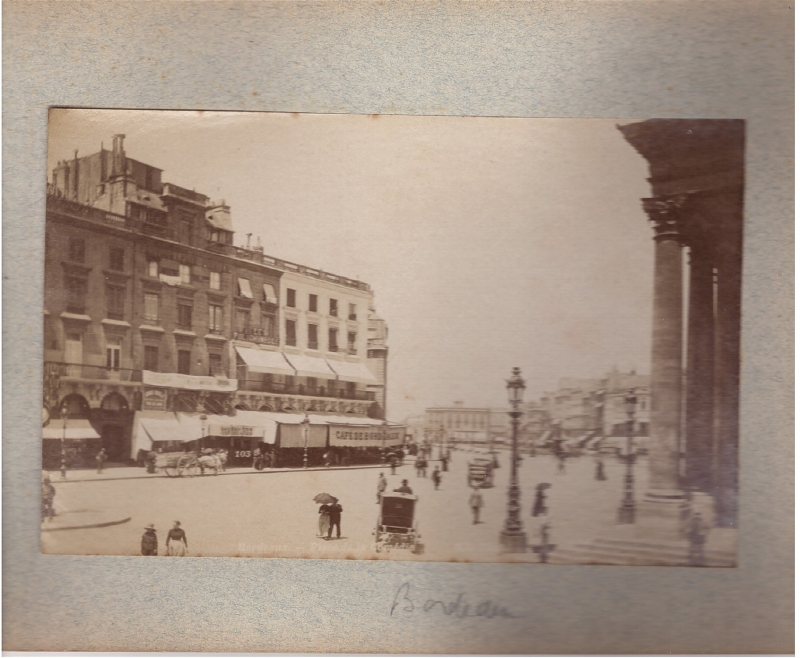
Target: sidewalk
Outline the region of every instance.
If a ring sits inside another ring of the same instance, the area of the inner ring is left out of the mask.
[[[98,528],[122,524],[130,521],[132,517],[100,510],[86,509],[59,511],[56,516],[41,523],[41,532],[51,532],[63,530]]]
[[[67,472],[67,478],[63,479],[57,470],[49,472],[53,485],[66,484],[72,482],[107,481],[126,480],[148,478],[169,478],[164,472],[148,473],[145,467],[129,466],[111,466],[105,468],[103,473],[97,473],[95,469],[75,469]],[[387,464],[359,464],[351,466],[317,466],[306,468],[299,467],[279,468],[265,468],[260,472],[251,467],[231,467],[217,475],[272,474],[295,472],[376,469],[390,469]],[[203,477],[214,477],[214,473],[208,472]],[[401,468],[403,464],[397,467]]]

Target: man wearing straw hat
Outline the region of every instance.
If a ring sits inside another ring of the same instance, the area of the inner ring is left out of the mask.
[[[145,532],[142,537],[141,544],[141,554],[144,556],[158,556],[158,544],[156,530],[154,524],[145,525]]]

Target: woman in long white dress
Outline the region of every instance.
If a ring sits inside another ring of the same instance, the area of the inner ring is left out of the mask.
[[[175,521],[173,527],[168,533],[166,541],[167,555],[172,556],[187,556],[188,544],[185,531],[180,526],[180,521]]]
[[[323,504],[319,509],[319,532],[318,536],[321,537],[327,536],[328,531],[330,524],[330,506],[327,504]]]

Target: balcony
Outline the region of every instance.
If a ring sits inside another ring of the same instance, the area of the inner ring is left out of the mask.
[[[333,399],[350,400],[371,401],[375,400],[375,394],[371,391],[336,389],[332,390],[324,386],[311,387],[301,384],[289,384],[248,379],[240,377],[238,381],[239,390],[288,395],[295,395]]]
[[[45,362],[45,368],[50,376],[57,376],[68,379],[96,380],[126,382],[142,382],[142,371],[138,369],[112,368],[108,368],[104,366],[99,366],[80,364],[71,364],[56,362]]]
[[[255,327],[246,327],[233,333],[233,340],[238,340],[245,341],[257,344],[273,345],[275,346],[279,345],[279,337],[268,333],[263,328]]]

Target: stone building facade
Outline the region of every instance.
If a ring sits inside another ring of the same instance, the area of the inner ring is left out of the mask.
[[[47,438],[69,433],[85,452],[102,445],[113,461],[131,458],[131,430],[135,412],[169,412],[234,414],[236,409],[328,413],[364,417],[375,411],[376,390],[385,391],[386,381],[368,365],[369,325],[376,320],[373,292],[366,283],[264,255],[261,247],[235,247],[230,207],[200,193],[162,181],[162,170],[126,157],[123,134],[113,136],[113,149],[57,163],[48,187],[45,248],[43,404]],[[301,326],[292,345],[286,328],[291,320]],[[316,347],[308,331],[315,317],[319,327]],[[313,297],[319,301],[316,315],[305,306]],[[45,440],[44,454],[47,458],[53,443]],[[288,304],[291,289],[296,304]]]

